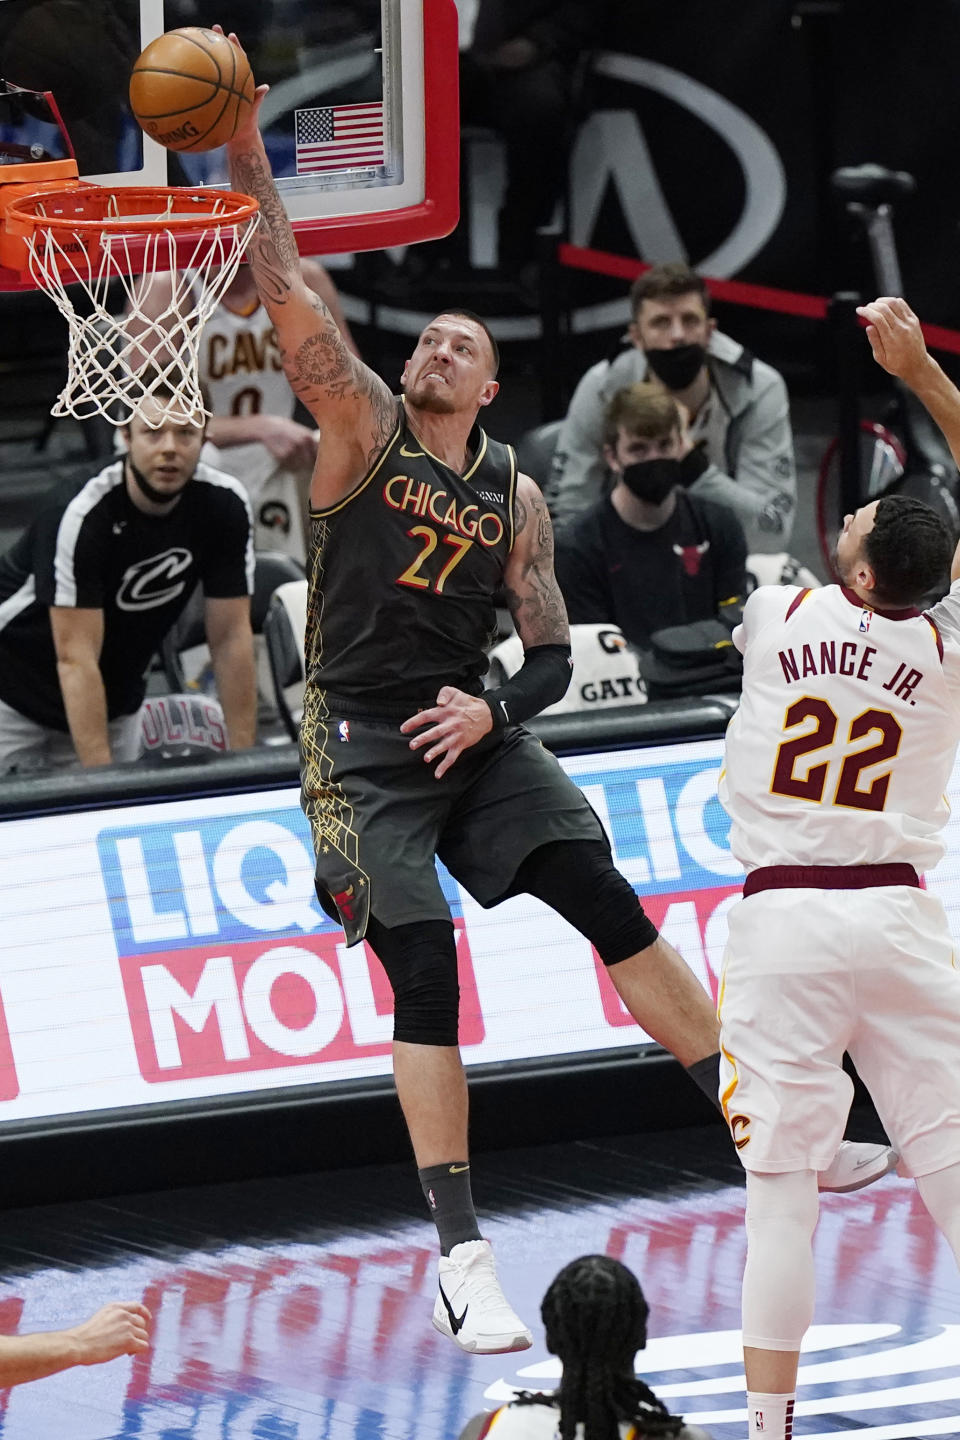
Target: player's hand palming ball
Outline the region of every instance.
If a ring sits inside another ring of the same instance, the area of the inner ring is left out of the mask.
[[[185,27],[162,34],[144,49],[136,62],[130,80],[129,95],[132,112],[145,133],[167,149],[188,152],[206,152],[227,143],[248,116],[255,97],[255,81],[245,54],[224,35],[204,27]]]

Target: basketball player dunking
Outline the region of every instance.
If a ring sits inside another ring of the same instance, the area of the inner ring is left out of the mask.
[[[242,264],[220,303],[203,328],[199,371],[210,396],[213,415],[208,426],[208,438],[222,453],[220,465],[240,479],[249,493],[254,516],[256,548],[284,551],[302,562],[306,559],[305,523],[307,483],[316,460],[317,432],[294,419],[295,399],[283,373],[272,324],[260,300],[249,266]],[[342,314],[338,294],[326,269],[314,259],[300,262],[305,284],[319,295],[333,314],[351,350],[355,349]]]
[[[841,584],[813,591],[765,586],[750,596],[734,639],[744,654],[743,699],[728,731],[721,797],[732,818],[731,847],[748,871],[743,900],[731,910],[720,998],[724,1111],[747,1174],[747,1262],[743,1285],[743,1329],[750,1440],[790,1440],[800,1343],[813,1314],[814,1272],[811,1241],[818,1214],[816,1171],[834,1152],[853,1094],[840,1062],[848,1050],[902,1159],[902,1173],[915,1177],[923,1201],[960,1261],[960,980],[943,906],[917,879],[944,854],[940,833],[949,809],[944,798],[960,736],[960,546],[953,557],[950,593],[924,615],[914,605],[948,573],[952,541],[936,512],[916,500],[896,495],[872,502],[846,518],[836,549]],[[918,321],[902,299],[881,299],[862,309],[875,357],[924,401],[960,462],[960,394],[926,352]]]
[[[207,427],[207,438],[220,453],[209,460],[239,479],[249,495],[254,521],[255,549],[281,551],[304,563],[307,552],[305,534],[308,488],[317,456],[317,432],[294,419],[295,397],[284,374],[272,321],[261,302],[249,265],[243,263],[203,328],[199,348],[199,373],[213,413]],[[126,321],[128,336],[141,336],[144,349],[157,343],[157,330],[168,316],[174,291],[173,276],[154,274],[137,299],[137,316]],[[334,284],[325,268],[314,259],[300,261],[305,285],[319,296],[333,314],[349,348],[355,351]]]
[[[366,937],[385,968],[394,993],[394,1072],[423,1187],[440,1236],[439,1287],[433,1325],[467,1351],[488,1353],[528,1347],[531,1333],[502,1297],[488,1243],[481,1238],[471,1198],[467,1135],[467,1089],[458,1047],[458,982],[454,928],[435,873],[435,854],[482,906],[530,892],[558,911],[596,946],[623,1001],[645,1029],[677,1056],[716,1097],[717,1021],[702,986],[645,915],[631,887],[615,869],[606,837],[591,808],[554,759],[521,725],[568,688],[570,647],[565,611],[553,574],[551,526],[544,500],[531,479],[517,474],[513,450],[488,438],[476,420],[497,394],[497,347],[483,321],[467,312],[447,311],[426,327],[403,370],[401,400],[347,348],[324,302],[304,285],[295,239],[273,181],[257,122],[263,86],[252,117],[227,146],[232,184],[258,200],[263,218],[249,254],[259,294],[274,323],[288,379],[321,428],[321,442],[312,485],[306,693],[301,738],[303,804],[313,831],[320,903],[343,924],[349,945]],[[526,655],[521,671],[499,690],[481,692],[496,591],[503,584]]]

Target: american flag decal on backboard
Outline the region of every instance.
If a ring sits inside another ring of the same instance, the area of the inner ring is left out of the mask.
[[[296,166],[298,175],[335,172],[349,168],[379,166],[385,162],[383,100],[369,103],[305,109],[295,111]]]

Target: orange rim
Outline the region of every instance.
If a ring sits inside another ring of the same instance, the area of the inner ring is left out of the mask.
[[[258,212],[258,201],[238,192],[180,187],[122,187],[111,191],[95,185],[16,196],[3,207],[7,216],[36,231],[147,235],[156,233],[200,231],[243,223]],[[142,212],[146,209],[164,212],[145,217]],[[51,208],[59,209],[59,214],[44,213]]]

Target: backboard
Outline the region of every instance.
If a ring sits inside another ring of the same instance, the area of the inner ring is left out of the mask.
[[[236,31],[250,58],[257,81],[272,85],[262,113],[262,128],[271,164],[303,254],[341,253],[409,243],[448,234],[457,222],[459,154],[456,7],[452,0],[221,0],[0,0],[0,76],[18,86],[52,93],[71,141],[81,177],[106,186],[228,186],[224,150],[194,155],[168,152],[146,136],[130,115],[127,92],[130,71],[140,50],[164,31],[185,25],[220,25]],[[0,100],[0,140],[31,146],[51,134],[40,118],[11,115]],[[353,147],[351,125],[358,115],[364,120],[364,149]],[[15,288],[17,276],[0,268],[0,288]]]

